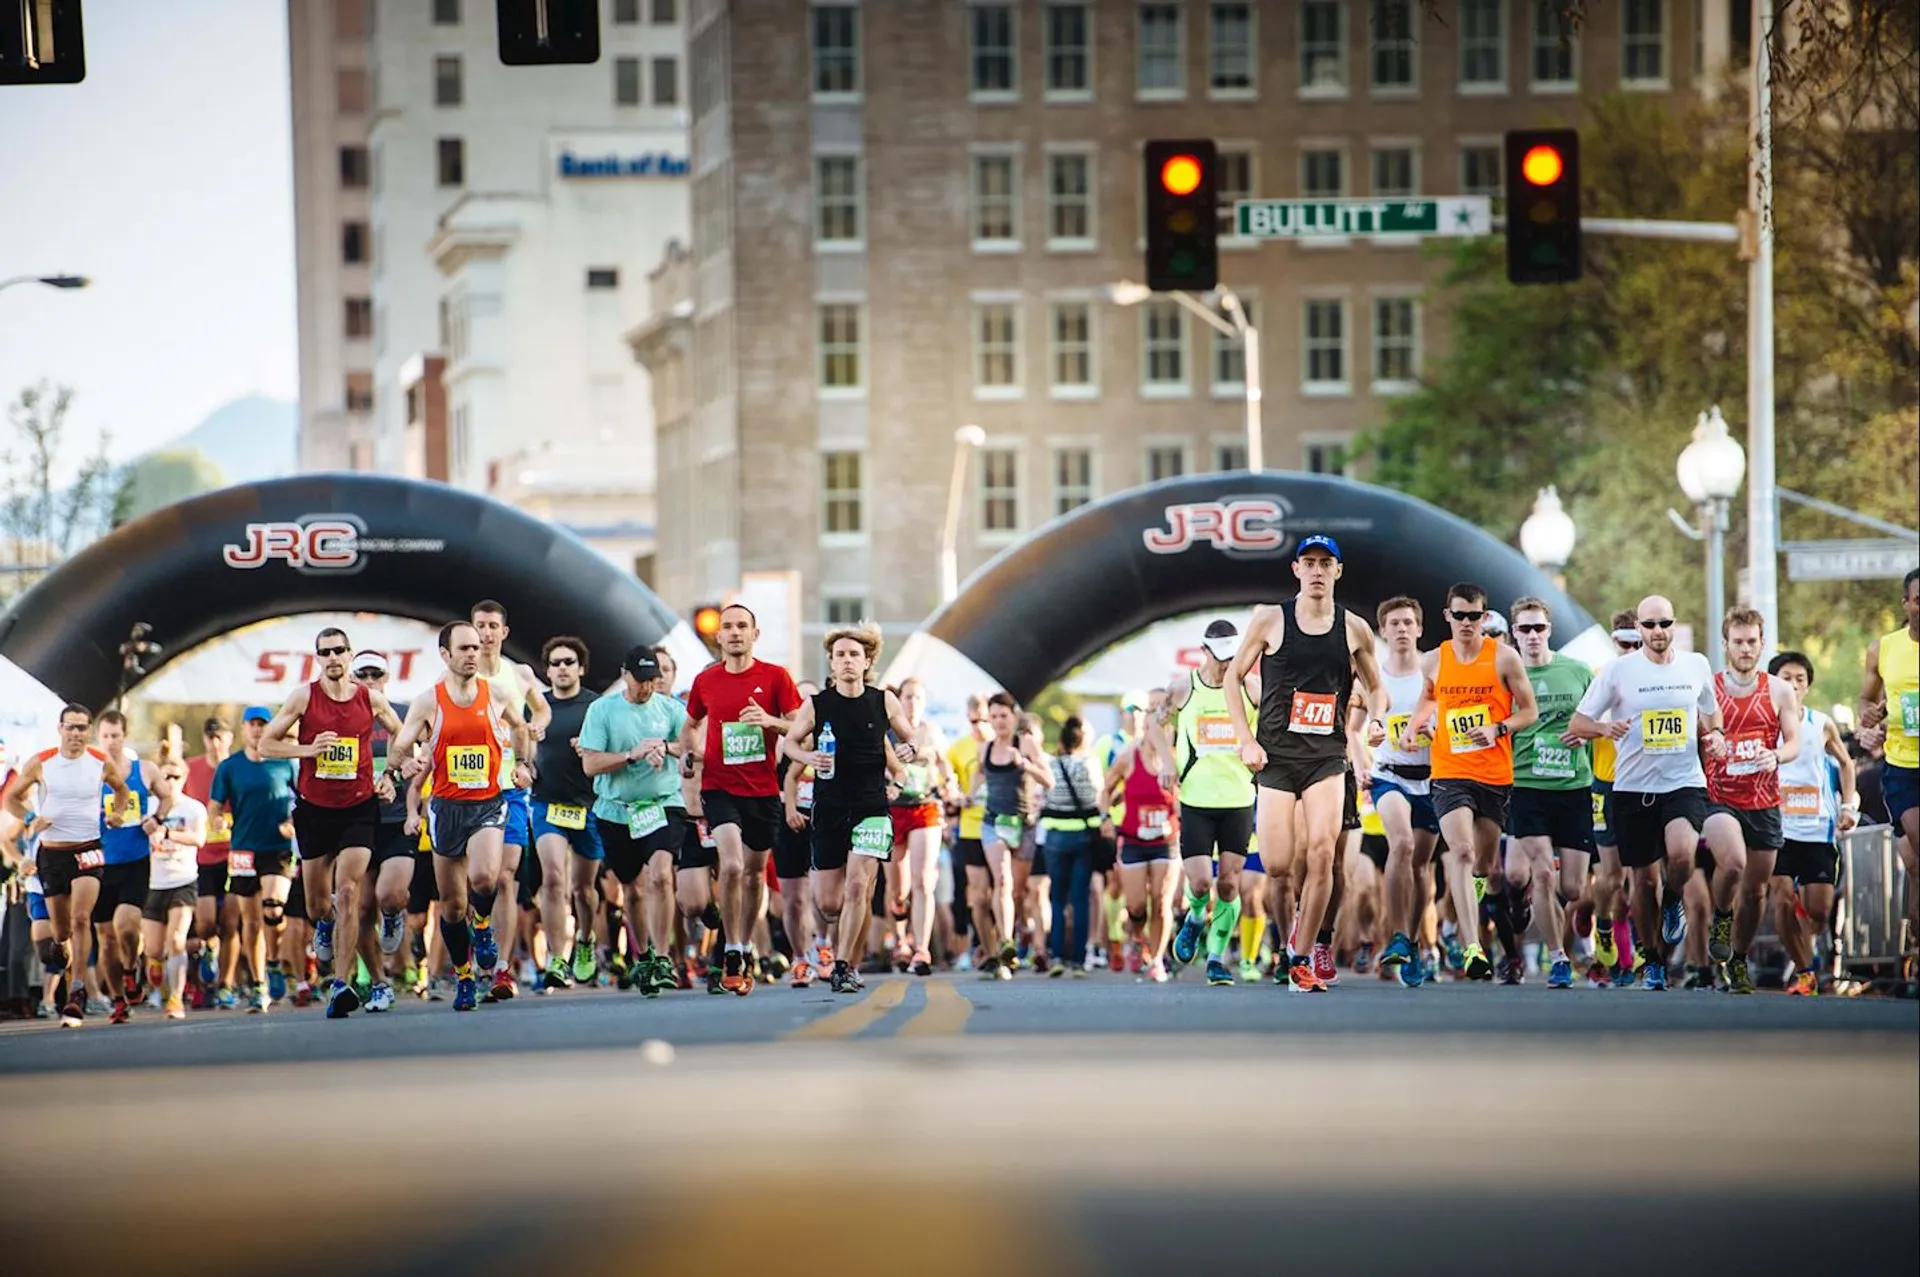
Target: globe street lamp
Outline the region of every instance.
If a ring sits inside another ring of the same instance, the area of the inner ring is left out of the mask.
[[[1676,475],[1682,491],[1696,506],[1700,530],[1695,536],[1706,540],[1708,658],[1717,670],[1723,663],[1722,619],[1724,610],[1724,538],[1728,522],[1730,501],[1739,491],[1746,472],[1746,452],[1731,436],[1717,404],[1698,417],[1692,440],[1677,458]]]
[[[1179,290],[1165,295],[1225,336],[1238,339],[1242,343],[1247,469],[1256,474],[1264,469],[1260,332],[1252,322],[1242,301],[1230,288],[1220,285],[1210,294],[1196,296]],[[1120,307],[1132,307],[1154,297],[1153,290],[1135,281],[1125,280],[1104,286],[1105,299]],[[1227,316],[1223,319],[1207,302],[1216,298]]]
[[[1530,563],[1551,575],[1557,587],[1565,589],[1563,570],[1576,544],[1577,531],[1574,522],[1564,509],[1555,485],[1540,489],[1530,514],[1519,529],[1520,547]]]
[[[986,434],[979,425],[967,424],[958,428],[954,433],[955,450],[939,565],[942,605],[952,602],[958,593],[957,544],[961,503],[964,491],[968,454],[985,444]]]

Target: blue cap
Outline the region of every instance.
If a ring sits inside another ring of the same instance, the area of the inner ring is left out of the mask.
[[[267,707],[256,705],[246,709],[243,714],[243,721],[249,722],[253,721],[270,722],[274,715]]]
[[[1325,549],[1337,562],[1342,560],[1341,552],[1336,541],[1328,535],[1314,535],[1302,539],[1297,546],[1294,558],[1297,560],[1313,549]]]

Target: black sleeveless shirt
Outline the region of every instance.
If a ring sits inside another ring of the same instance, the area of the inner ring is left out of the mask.
[[[1324,634],[1307,634],[1299,628],[1295,599],[1280,603],[1285,627],[1279,650],[1263,653],[1260,665],[1262,688],[1257,738],[1271,761],[1309,762],[1342,757],[1346,750],[1346,719],[1353,678],[1345,608],[1335,603],[1331,628]],[[1303,694],[1297,720],[1295,713],[1296,694]]]
[[[815,777],[814,800],[815,808],[876,808],[883,814],[886,808],[886,768],[885,755],[888,726],[885,711],[885,690],[868,686],[859,697],[845,697],[830,685],[813,696],[815,749],[819,748],[822,731],[830,723],[835,740],[835,764],[833,777]]]

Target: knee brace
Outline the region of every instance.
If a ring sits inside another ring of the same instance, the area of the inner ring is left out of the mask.
[[[39,958],[44,969],[50,972],[64,971],[68,964],[68,950],[66,945],[54,938],[46,938],[38,943]]]
[[[1149,911],[1145,905],[1136,909],[1128,908],[1127,913],[1129,918],[1136,928],[1144,928],[1148,921]]]
[[[285,902],[268,897],[263,897],[261,901],[262,918],[264,925],[277,930],[281,927],[285,920]]]
[[[908,919],[910,914],[910,902],[890,899],[889,904],[889,915],[895,921],[904,921]]]

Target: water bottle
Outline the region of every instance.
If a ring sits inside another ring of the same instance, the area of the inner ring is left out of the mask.
[[[818,736],[818,750],[824,757],[824,763],[815,767],[816,778],[822,780],[832,780],[835,770],[836,742],[831,724],[824,724]]]

